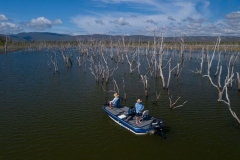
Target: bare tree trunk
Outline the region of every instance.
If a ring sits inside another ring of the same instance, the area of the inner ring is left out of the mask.
[[[216,44],[214,48],[214,50],[210,61],[210,57],[208,56],[207,55],[208,65],[208,72],[207,72],[210,77],[210,72],[213,59],[217,48],[219,48],[220,43],[221,39],[222,38],[218,37]]]
[[[163,41],[163,33],[161,36],[161,44],[159,50],[159,66],[158,64],[159,68],[158,66],[159,72],[159,74],[161,78],[163,87],[165,90],[166,86],[165,81],[163,74],[162,67],[163,63],[162,65],[163,57],[163,43],[162,45]]]
[[[240,91],[240,80],[239,73],[237,71],[237,75],[238,87],[238,91]]]
[[[53,64],[55,73],[59,72],[58,68],[57,57],[57,53],[54,51],[53,50],[54,55],[54,59],[50,54],[49,56],[52,63]],[[51,69],[49,62],[48,64],[49,68]]]
[[[145,96],[148,97],[148,79],[146,75],[145,76],[141,75],[140,75],[142,83],[143,83],[144,87]]]
[[[204,60],[204,47],[202,47],[202,50],[201,57],[198,56],[199,59],[201,59],[200,65],[200,69],[198,70],[196,67],[196,71],[192,71],[193,73],[197,73],[201,75],[202,75],[203,64]]]
[[[191,46],[190,51],[189,55],[190,53],[189,61],[193,60],[192,59],[192,54],[193,50],[192,52],[192,47]]]
[[[180,54],[181,58],[180,56],[182,62],[184,59],[184,46],[185,48],[184,44],[184,40],[185,39],[181,38],[180,45],[181,45],[181,49],[180,51],[181,53]]]
[[[222,70],[222,66],[221,64],[219,71],[219,72],[218,76],[219,74],[218,79],[218,84],[219,88],[223,87],[221,85],[221,76]]]
[[[89,60],[90,62],[90,68],[89,68],[92,74],[95,78],[96,83],[99,83],[99,69],[95,63],[92,56],[91,56]]]
[[[169,87],[171,75],[171,73],[178,65],[178,63],[176,67],[175,65],[175,67],[171,69],[171,62],[172,58],[170,58],[169,63],[169,73],[167,85],[166,89],[170,88]]]
[[[237,58],[237,55],[235,58],[232,62],[233,63],[230,63],[232,58],[235,56],[233,55],[231,55],[229,63],[229,70],[231,69],[231,74],[230,71],[229,72],[228,77],[232,77],[230,76],[234,74],[234,72],[235,62]],[[232,81],[233,81],[231,78],[229,85],[229,87],[232,87]]]
[[[125,86],[124,77],[123,80],[123,89],[124,99],[126,102],[126,93]]]
[[[214,76],[216,77],[218,73],[219,69],[220,61],[221,52],[219,52],[218,55],[218,62],[216,72]]]
[[[118,68],[118,65],[115,69],[114,67],[110,70],[108,66],[108,64],[104,56],[104,52],[102,46],[101,48],[101,52],[102,58],[105,64],[105,68],[103,64],[102,65],[101,69],[102,68],[103,79],[105,79],[106,85],[109,81],[109,78],[113,75],[114,71]]]
[[[137,63],[138,73],[140,76],[141,71],[140,73],[140,58],[139,57],[140,51],[139,46],[140,48],[140,41],[139,39],[139,43],[137,51]]]
[[[201,76],[202,72],[203,65],[204,59],[204,48],[203,46],[202,51],[201,60],[199,73]]]
[[[7,54],[7,49],[8,45],[7,47],[8,40],[7,33],[6,35],[5,48],[5,54]]]

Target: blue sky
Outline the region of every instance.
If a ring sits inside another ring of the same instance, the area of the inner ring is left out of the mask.
[[[190,36],[209,35],[216,36],[227,35],[240,36],[240,0],[1,0],[0,5],[0,34],[13,34],[21,32],[51,32],[75,35],[98,34],[125,35],[152,35],[154,30],[158,34],[162,33],[166,36]]]

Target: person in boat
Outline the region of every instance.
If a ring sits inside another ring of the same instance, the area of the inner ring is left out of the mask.
[[[138,99],[135,105],[136,113],[136,124],[142,123],[140,122],[140,118],[142,114],[142,112],[144,108],[144,106],[141,99]]]
[[[114,93],[114,99],[111,101],[109,101],[109,106],[111,110],[112,108],[113,107],[118,107],[119,103],[120,103],[120,99],[118,93]]]

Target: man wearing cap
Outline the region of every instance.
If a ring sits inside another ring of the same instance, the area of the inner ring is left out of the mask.
[[[119,103],[120,103],[120,99],[118,93],[114,93],[114,99],[111,101],[109,101],[109,106],[111,110],[112,108],[113,107],[118,107]]]
[[[136,113],[136,124],[142,123],[140,121],[140,117],[142,114],[143,108],[144,110],[144,105],[142,104],[142,100],[140,99],[138,99],[135,105]]]

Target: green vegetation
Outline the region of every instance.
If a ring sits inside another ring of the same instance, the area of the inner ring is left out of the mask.
[[[0,46],[4,46],[5,44],[5,37],[1,36],[0,37]]]

